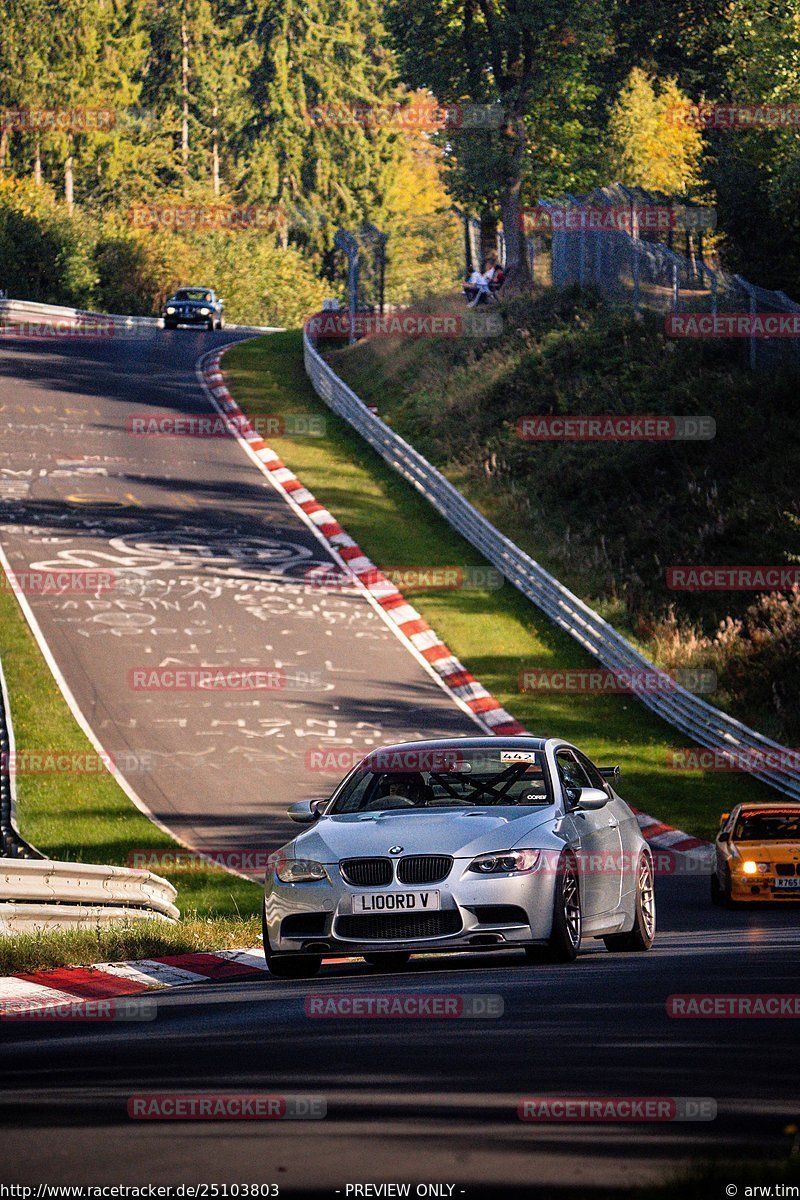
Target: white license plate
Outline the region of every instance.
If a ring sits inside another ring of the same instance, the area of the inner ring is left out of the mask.
[[[800,890],[800,877],[777,877],[775,880],[774,886],[776,890]]]
[[[428,912],[440,910],[440,891],[383,891],[356,894],[353,898],[353,913],[402,912]]]

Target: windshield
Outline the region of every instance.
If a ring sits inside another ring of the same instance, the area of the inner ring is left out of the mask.
[[[196,288],[178,290],[172,299],[182,301],[201,301],[210,302],[212,299],[212,293],[204,289]]]
[[[743,814],[737,823],[733,841],[767,842],[772,841],[800,841],[800,812],[789,811],[785,812],[763,812]]]
[[[398,809],[416,810],[455,807],[484,807],[488,805],[540,806],[551,803],[549,783],[542,754],[538,751],[498,750],[404,751],[391,755],[387,752],[378,752],[365,762],[345,783],[328,814],[337,814]],[[525,756],[524,762],[517,759],[522,752]]]

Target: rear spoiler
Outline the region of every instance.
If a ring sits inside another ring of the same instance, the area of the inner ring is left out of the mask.
[[[608,779],[617,782],[620,777],[620,768],[617,764],[616,766],[600,767],[598,769],[600,774],[604,779]]]

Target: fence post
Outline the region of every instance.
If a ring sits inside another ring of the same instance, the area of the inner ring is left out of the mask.
[[[752,318],[756,313],[756,301],[755,290],[749,282],[739,275],[735,275],[734,280],[746,294],[749,298],[748,310]],[[755,369],[757,358],[757,350],[754,323],[751,323],[751,334],[749,340],[749,363],[751,369]]]
[[[633,308],[636,315],[640,315],[640,258],[639,241],[636,237],[632,242],[632,267],[633,289]]]
[[[350,233],[343,229],[338,229],[334,239],[334,245],[339,249],[343,250],[347,257],[348,275],[347,281],[349,324],[349,344],[354,344],[357,339],[355,331],[356,323],[356,314],[358,306],[359,274],[359,250],[357,241]]]
[[[680,312],[680,297],[679,274],[679,270],[677,261],[673,261],[672,266],[673,298],[673,312]]]
[[[701,263],[701,269],[710,279],[711,301],[711,314],[716,316],[718,309],[718,281],[716,273],[709,268],[703,263]]]

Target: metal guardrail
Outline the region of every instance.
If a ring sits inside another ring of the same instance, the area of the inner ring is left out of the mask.
[[[128,331],[132,334],[139,329],[163,328],[163,318],[148,316],[134,316],[104,313],[63,306],[59,306],[30,301],[0,298],[0,319],[31,319],[34,323],[38,322],[68,321],[113,322],[113,335],[118,336],[124,331]],[[232,331],[261,333],[272,332],[283,332],[285,327],[268,327],[232,324],[226,322],[225,331]]]
[[[616,630],[481,515],[434,466],[376,416],[322,359],[307,332],[303,333],[305,369],[316,392],[329,408],[354,428],[375,451],[433,505],[443,518],[503,574],[505,578],[605,667],[618,672],[659,670]],[[751,761],[750,774],[794,799],[800,799],[800,771],[782,761],[797,762],[793,752],[753,730],[677,684],[669,683],[669,690],[636,693],[639,700],[661,718],[700,745]],[[757,760],[766,758],[771,765],[760,767]]]
[[[49,922],[69,908],[79,907],[121,910],[127,915],[134,912],[172,921],[178,920],[179,913],[173,902],[177,894],[176,889],[166,880],[150,872],[121,867],[46,860],[30,861],[0,858],[0,906],[4,907],[11,901],[22,906],[39,905],[50,914]]]
[[[37,302],[12,299],[0,299],[0,317],[14,318],[14,317],[38,319],[45,321],[69,320],[74,321],[112,321],[122,327],[133,329],[140,327],[157,327],[161,325],[161,317],[128,316],[96,312],[65,306],[51,305]]]
[[[0,662],[0,935],[48,926],[108,923],[125,918],[151,918],[173,922],[179,918],[179,912],[172,902],[177,896],[176,889],[167,881],[149,872],[120,867],[63,862],[48,860],[21,836],[15,821],[15,743],[5,676]]]
[[[43,929],[68,929],[81,927],[94,929],[100,926],[108,926],[119,923],[148,920],[167,921],[171,919],[149,910],[109,906],[97,906],[36,903],[0,903],[0,937],[24,933],[35,933]]]

